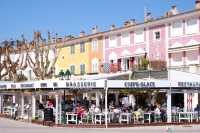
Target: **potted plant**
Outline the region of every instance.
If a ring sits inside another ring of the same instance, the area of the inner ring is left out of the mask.
[[[60,76],[63,81],[63,78],[65,75],[64,71],[62,69],[59,73],[59,78]]]
[[[66,76],[67,80],[69,80],[71,76],[71,74],[69,70],[70,69],[67,69],[64,74]]]

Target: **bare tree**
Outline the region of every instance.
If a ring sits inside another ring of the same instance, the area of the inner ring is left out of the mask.
[[[0,79],[5,78],[3,77],[7,76],[9,80],[17,81],[17,70],[23,69],[26,68],[27,64],[23,65],[24,59],[24,55],[21,54],[23,50],[21,47],[18,47],[18,49],[15,49],[13,46],[13,41],[4,41],[3,44],[4,46],[0,48],[0,65],[1,63],[0,68]],[[17,45],[21,45],[19,46],[25,45],[23,41],[17,41]],[[15,59],[17,60],[13,59],[13,58],[17,58]],[[17,55],[18,52],[18,57]],[[11,56],[13,57],[12,59]]]
[[[30,48],[29,46],[29,51],[27,55],[27,60],[28,64],[32,69],[35,75],[38,79],[43,80],[48,78],[52,78],[54,73],[55,65],[57,59],[59,54],[59,50],[57,53],[56,45],[51,45],[51,39],[49,31],[48,34],[48,43],[43,39],[40,32],[34,32],[34,39],[31,43]]]
[[[3,49],[4,48],[0,47],[0,79],[1,81],[3,77],[4,78],[8,73],[9,72],[5,70],[5,69],[6,63],[5,65],[6,62],[2,59],[3,57]]]

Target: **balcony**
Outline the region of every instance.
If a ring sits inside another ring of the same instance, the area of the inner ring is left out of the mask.
[[[136,79],[134,80],[141,79],[167,79],[168,77],[168,71],[166,70],[135,70],[132,72],[131,79]]]
[[[190,65],[175,66],[172,66],[167,69],[173,70],[185,72],[190,73],[199,74],[200,76],[200,64],[192,64]]]

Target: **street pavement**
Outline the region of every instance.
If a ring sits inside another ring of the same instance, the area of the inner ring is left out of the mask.
[[[174,126],[150,126],[140,127],[122,128],[111,128],[107,129],[97,128],[75,128],[55,127],[48,127],[34,124],[17,121],[7,119],[3,118],[0,118],[0,133],[167,133],[167,129],[170,128],[171,130],[172,131],[168,133],[200,133],[200,125],[196,125]]]

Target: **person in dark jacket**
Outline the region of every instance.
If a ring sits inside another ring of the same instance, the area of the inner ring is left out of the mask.
[[[198,119],[199,121],[200,113],[200,105],[198,103],[196,107],[194,110],[194,111],[198,112]]]
[[[198,111],[199,113],[200,109],[200,105],[198,103],[195,109],[195,111]]]

